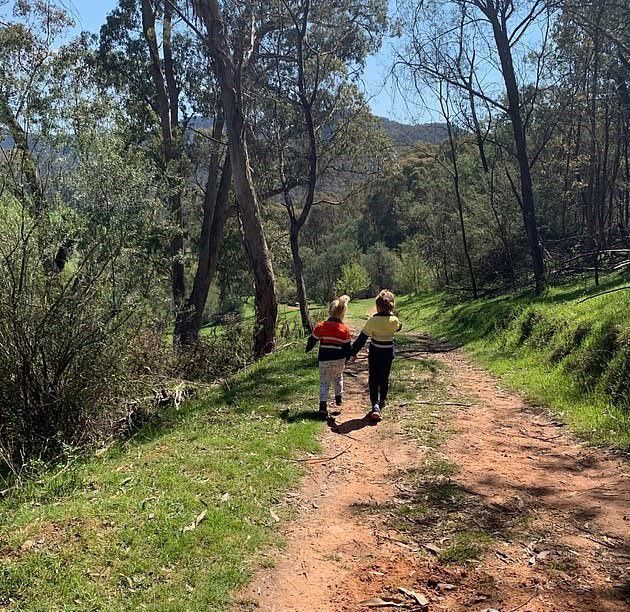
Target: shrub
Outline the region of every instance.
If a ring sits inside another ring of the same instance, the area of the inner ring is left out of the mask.
[[[176,375],[186,380],[211,383],[230,375],[247,366],[253,360],[252,343],[253,327],[251,323],[244,324],[238,316],[230,320],[226,319],[225,325],[209,329],[207,333],[199,338],[199,342],[194,345],[178,351],[175,356],[172,375]]]
[[[95,142],[93,152],[74,168],[72,178],[58,188],[65,201],[56,196],[45,211],[34,211],[28,203],[5,198],[0,211],[0,459],[17,473],[27,461],[54,459],[66,449],[95,441],[103,427],[129,408],[129,372],[133,370],[132,345],[152,320],[151,306],[162,302],[153,289],[158,285],[147,236],[154,235],[153,215],[156,189],[146,171],[147,160],[128,151],[124,158],[115,152],[115,144]],[[55,271],[51,264],[60,243],[66,245],[70,257],[62,271]]]
[[[370,279],[367,270],[363,267],[359,261],[352,261],[343,265],[341,272],[341,277],[337,282],[337,293],[350,295],[352,297],[361,297],[364,292],[370,287]]]
[[[382,243],[377,243],[371,247],[363,257],[363,266],[368,271],[370,278],[370,291],[374,294],[384,288],[396,289],[395,284],[396,275],[398,264],[398,258],[395,253],[388,248]]]
[[[288,278],[287,276],[281,274],[276,277],[276,295],[279,303],[294,303],[297,299],[297,294],[295,282]]]

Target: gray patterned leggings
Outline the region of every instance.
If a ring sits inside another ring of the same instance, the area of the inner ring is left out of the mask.
[[[328,361],[319,361],[320,387],[319,396],[320,402],[326,402],[328,398],[330,386],[334,383],[335,389],[335,395],[340,397],[343,393],[343,373],[345,366],[345,358]]]

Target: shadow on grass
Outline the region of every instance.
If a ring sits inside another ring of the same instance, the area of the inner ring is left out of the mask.
[[[279,412],[279,417],[284,421],[288,423],[293,423],[307,420],[314,421],[323,421],[322,414],[317,410],[302,410],[295,412],[293,412],[288,408]]]
[[[599,287],[589,284],[589,279],[585,279],[583,285],[576,286],[575,280],[565,286],[556,286],[546,293],[537,297],[530,289],[505,295],[460,302],[454,301],[452,297],[442,294],[411,295],[402,297],[397,301],[403,323],[405,319],[412,321],[412,331],[422,332],[427,330],[432,330],[447,338],[454,346],[458,347],[487,338],[505,327],[527,307],[548,304],[563,305],[620,286],[626,282],[623,278],[613,275],[602,280]]]
[[[169,408],[153,415],[150,421],[135,431],[125,442],[126,446],[146,443],[170,432],[177,424],[203,412],[207,421],[228,421],[232,418],[240,418],[245,413],[255,411],[265,414],[277,415],[288,423],[308,418],[308,411],[300,418],[296,417],[290,422],[286,416],[291,413],[287,410],[283,411],[285,416],[278,415],[278,405],[293,400],[303,394],[312,384],[310,379],[315,371],[312,358],[289,351],[267,357],[239,373],[196,400],[191,400],[178,409]]]
[[[265,362],[257,364],[234,379],[222,385],[218,398],[218,402],[229,405],[236,411],[242,410],[241,405],[248,405],[246,409],[251,408],[251,404],[257,402],[272,403],[280,403],[292,399],[297,395],[306,390],[310,384],[309,375],[313,373],[314,366],[310,358],[302,357],[298,359],[287,361],[284,366],[273,358],[269,358]]]

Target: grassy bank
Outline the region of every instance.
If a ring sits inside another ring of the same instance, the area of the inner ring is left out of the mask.
[[[598,289],[588,280],[551,288],[544,296],[537,297],[527,292],[482,299],[462,304],[448,304],[445,296],[437,294],[401,296],[397,305],[406,329],[428,332],[468,349],[487,367],[513,388],[522,392],[529,400],[549,407],[580,436],[594,443],[630,449],[630,291],[620,291],[581,302],[583,298],[628,283],[618,277],[610,278]]]
[[[283,516],[282,493],[299,480],[300,464],[286,460],[294,454],[317,449],[316,434],[321,426],[308,417],[315,399],[317,371],[312,358],[303,355],[301,346],[263,360],[195,403],[164,415],[159,424],[147,427],[127,443],[121,444],[88,462],[79,461],[36,478],[31,484],[0,501],[0,606],[10,610],[223,610],[229,607],[229,594],[247,579],[250,562],[260,559],[261,549],[277,540],[277,521]]]

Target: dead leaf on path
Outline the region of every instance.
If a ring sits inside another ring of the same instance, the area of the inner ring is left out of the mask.
[[[428,607],[429,603],[428,599],[422,594],[407,589],[403,587],[399,587],[398,590],[403,594],[413,600],[418,604],[423,607]]]
[[[407,603],[403,600],[398,598],[389,598],[391,597],[383,598],[377,597],[375,598],[368,599],[359,603],[360,606],[373,608],[388,607],[405,607]]]
[[[513,559],[507,554],[501,551],[496,551],[495,554],[500,560],[506,563],[512,563]]]
[[[431,543],[427,543],[423,545],[425,549],[436,555],[438,555],[441,553],[441,549],[437,546]]]
[[[547,558],[551,553],[551,551],[545,550],[540,552],[536,555],[537,560],[543,560]]]
[[[273,509],[270,509],[269,511],[272,518],[275,522],[280,522],[280,520],[279,516],[275,513]]]

